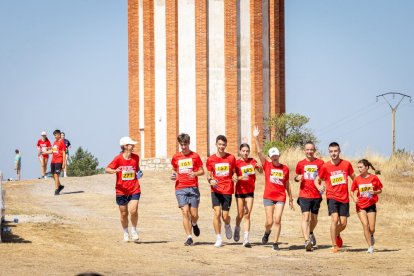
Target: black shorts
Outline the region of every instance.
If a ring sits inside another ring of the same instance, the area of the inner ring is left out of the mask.
[[[235,194],[235,197],[238,198],[254,198],[254,193],[248,193],[244,194]]]
[[[366,211],[368,213],[373,212],[377,212],[376,204],[374,204],[370,206],[365,208],[358,208],[358,205],[356,209],[357,209],[357,212],[360,212],[362,210]]]
[[[116,195],[116,203],[121,206],[123,205],[127,205],[131,200],[139,200],[140,198],[141,193],[137,193],[139,194],[127,195]]]
[[[330,216],[333,213],[338,213],[339,216],[348,217],[350,216],[349,211],[349,203],[344,203],[337,201],[333,199],[329,199],[327,200],[328,208],[328,212]]]
[[[54,174],[58,174],[58,176],[61,172],[62,170],[62,163],[51,163],[51,173]]]
[[[307,198],[299,197],[297,200],[297,202],[300,206],[302,213],[306,212],[310,212],[317,215],[319,213],[320,205],[321,201],[322,203],[322,198]]]
[[[229,211],[231,206],[232,199],[232,195],[231,194],[229,195],[221,194],[212,192],[211,195],[212,201],[212,205],[213,209],[215,206],[221,206],[222,210],[225,211]]]

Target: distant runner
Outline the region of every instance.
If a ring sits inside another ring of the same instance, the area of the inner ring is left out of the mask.
[[[40,163],[40,167],[41,175],[39,179],[43,178],[47,178],[46,175],[47,166],[48,162],[49,154],[46,152],[50,152],[52,146],[48,138],[47,137],[47,133],[44,131],[42,131],[41,136],[37,143],[37,148],[38,156]]]
[[[198,177],[204,174],[203,164],[200,156],[196,153],[190,150],[189,146],[190,144],[190,135],[182,133],[177,138],[181,148],[181,152],[175,154],[172,158],[171,162],[173,169],[171,180],[175,180],[175,192],[179,208],[181,208],[183,219],[183,224],[187,237],[184,245],[189,246],[193,245],[192,231],[196,237],[200,235],[200,230],[197,224],[198,218],[198,210],[200,199],[200,193],[198,187]]]
[[[62,176],[67,177],[67,161],[69,157],[69,150],[71,146],[71,144],[69,140],[65,138],[65,133],[63,132],[62,131],[61,136],[63,141],[64,141],[66,148],[66,156],[64,161],[65,165],[64,170],[64,175]]]
[[[139,238],[137,230],[138,216],[138,205],[141,194],[140,185],[138,180],[142,175],[139,165],[139,156],[133,153],[134,147],[137,143],[129,137],[124,137],[120,139],[120,145],[122,152],[114,158],[110,164],[106,167],[105,172],[109,174],[116,174],[116,183],[115,187],[116,193],[116,202],[119,207],[121,224],[123,228],[123,241],[128,242],[129,240],[128,224],[129,222],[128,217],[130,214],[130,220],[132,225],[131,232],[131,239],[136,242]]]
[[[328,212],[331,217],[331,223],[330,232],[332,244],[332,252],[336,254],[343,245],[343,241],[340,233],[346,228],[347,222],[347,217],[349,217],[349,203],[348,180],[349,176],[353,181],[355,177],[354,171],[350,162],[340,159],[340,147],[338,143],[333,142],[329,144],[329,152],[331,160],[324,163],[318,173],[318,176],[315,181],[315,185],[317,186],[319,191],[323,191],[325,188],[323,185],[319,184],[321,179],[325,182],[326,188],[326,196],[328,204]]]
[[[232,195],[234,192],[234,184],[232,178],[235,171],[236,161],[234,156],[225,152],[227,145],[227,139],[223,134],[216,137],[216,144],[217,150],[216,154],[212,155],[207,159],[206,166],[208,172],[207,179],[211,187],[212,206],[214,211],[214,216],[213,223],[216,236],[216,241],[214,246],[219,248],[222,244],[221,229],[221,219],[225,224],[224,226],[227,239],[231,239],[233,234],[230,224],[231,220],[229,213],[232,200]]]
[[[254,196],[256,176],[256,170],[261,173],[264,171],[254,158],[249,157],[250,151],[250,146],[246,143],[240,144],[240,154],[241,158],[236,161],[236,175],[234,176],[236,184],[236,190],[235,195],[237,206],[237,210],[236,223],[234,233],[234,239],[237,243],[240,238],[240,225],[243,218],[244,220],[244,227],[243,246],[250,248],[251,246],[249,239],[250,223],[250,218],[254,200]]]
[[[265,209],[266,217],[265,228],[265,232],[262,238],[262,244],[267,244],[273,226],[275,232],[273,246],[272,245],[273,250],[279,250],[278,242],[281,229],[281,220],[286,198],[286,190],[289,197],[289,205],[292,210],[294,210],[293,200],[289,180],[289,170],[286,165],[279,163],[280,154],[278,149],[274,147],[269,149],[268,154],[270,160],[262,153],[262,147],[258,138],[260,131],[256,125],[253,132],[259,157],[262,163],[265,177],[265,186],[263,198],[263,202]]]
[[[21,177],[21,157],[20,152],[17,148],[15,151],[16,156],[15,154],[15,164],[16,176],[16,180],[19,181],[20,181]]]
[[[351,196],[356,204],[356,211],[362,224],[366,241],[368,245],[367,253],[373,253],[374,251],[375,238],[374,238],[376,219],[376,212],[377,214],[376,204],[378,201],[378,194],[382,193],[383,185],[377,176],[368,172],[370,167],[376,174],[379,173],[367,159],[363,159],[358,162],[358,169],[360,173],[354,180],[351,187]]]
[[[314,156],[316,149],[313,142],[307,142],[304,147],[304,151],[306,158],[298,162],[295,170],[296,174],[294,179],[296,182],[300,182],[299,197],[297,201],[301,208],[302,214],[302,231],[305,241],[305,251],[312,251],[313,246],[316,246],[316,239],[313,232],[318,222],[318,215],[321,201],[322,201],[321,193],[316,187],[314,182],[318,174],[319,169],[321,168],[324,162]]]

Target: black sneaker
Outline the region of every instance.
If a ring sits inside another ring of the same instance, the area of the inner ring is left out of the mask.
[[[262,244],[267,244],[268,242],[268,241],[271,231],[270,231],[267,233],[265,232],[262,238]]]
[[[279,251],[280,249],[278,245],[278,243],[273,243],[272,248],[274,251]]]
[[[252,247],[250,243],[251,242],[245,242],[243,245],[245,246],[243,247],[250,248]]]
[[[316,246],[316,239],[314,234],[313,233],[309,235],[309,240],[312,245],[312,246]]]
[[[54,195],[56,195],[54,196],[59,195],[59,189],[56,189]]]
[[[184,244],[185,246],[189,246],[193,245],[193,239],[190,237],[189,237]]]
[[[55,195],[59,195],[60,193],[64,188],[64,187],[65,186],[61,185],[58,187],[59,188],[55,190]]]
[[[192,225],[192,227],[194,235],[198,237],[200,234],[200,230],[197,224],[196,225]]]
[[[308,251],[312,251],[312,249],[313,245],[312,245],[311,241],[307,240],[305,242],[305,250]]]

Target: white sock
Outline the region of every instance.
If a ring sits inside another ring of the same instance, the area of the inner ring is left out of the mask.
[[[137,229],[135,227],[131,227],[131,233],[137,233]]]
[[[188,238],[192,238],[192,235],[188,235],[187,239]]]
[[[246,231],[244,233],[244,239],[246,239],[246,241],[249,237],[249,233],[250,232]]]
[[[197,224],[197,223],[192,222],[192,226],[198,225]]]
[[[128,228],[124,228],[124,232],[127,233],[128,233]]]
[[[222,239],[221,234],[217,234],[217,238],[216,236],[217,240],[221,240]]]

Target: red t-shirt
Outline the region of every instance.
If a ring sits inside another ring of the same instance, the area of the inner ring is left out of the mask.
[[[359,175],[354,180],[351,187],[351,191],[358,190],[357,197],[358,197],[357,208],[363,209],[368,207],[378,202],[378,194],[370,194],[370,191],[376,191],[380,190],[384,187],[381,182],[377,176],[369,173],[368,177],[364,178]]]
[[[198,187],[198,177],[192,178],[188,177],[188,173],[197,172],[203,165],[202,161],[200,157],[197,153],[190,151],[189,155],[185,155],[181,152],[175,154],[172,159],[171,162],[172,165],[177,174],[175,189],[177,190],[189,187]]]
[[[312,161],[305,160],[299,161],[296,167],[295,171],[297,175],[302,175],[302,180],[300,184],[299,197],[306,198],[321,198],[321,194],[316,187],[314,181],[318,174],[318,172],[324,163],[321,159],[316,159]]]
[[[54,142],[52,148],[52,159],[51,163],[63,163],[63,153],[66,152],[66,146],[63,140],[61,139]]]
[[[51,148],[51,144],[49,140],[44,141],[41,139],[39,139],[37,143],[37,147],[40,147],[41,154],[42,153],[48,150],[48,148]],[[49,156],[49,154],[43,154],[42,155],[44,158],[48,158]]]
[[[330,161],[325,162],[319,171],[318,174],[321,179],[325,180],[326,186],[326,199],[333,199],[340,202],[345,203],[349,203],[348,181],[348,177],[355,173],[352,166],[348,161],[341,159],[338,165],[335,165]]]
[[[265,188],[263,198],[275,201],[279,201],[284,202],[286,201],[286,184],[289,179],[289,170],[287,166],[283,164],[279,164],[278,166],[274,166],[273,163],[266,160],[263,167],[264,171],[265,179]]]
[[[120,168],[121,170],[116,173],[116,185],[115,187],[116,191],[116,195],[130,195],[137,194],[141,192],[139,182],[137,178],[136,173],[140,170],[139,165],[139,156],[135,154],[131,154],[130,159],[125,159],[122,152],[121,154],[117,155],[113,160],[107,167],[114,169]]]
[[[216,187],[211,186],[211,191],[220,194],[234,194],[234,186],[232,178],[236,165],[236,160],[234,156],[228,153],[225,153],[224,157],[220,158],[215,154],[209,157],[206,162],[206,167],[209,172],[212,172],[212,178],[218,181]]]
[[[257,162],[256,160],[252,158],[248,158],[247,162],[242,159],[237,160],[236,163],[236,172],[237,176],[248,175],[248,180],[238,180],[236,184],[236,194],[244,194],[253,193],[255,189],[255,185],[256,177],[255,170],[258,166]]]

